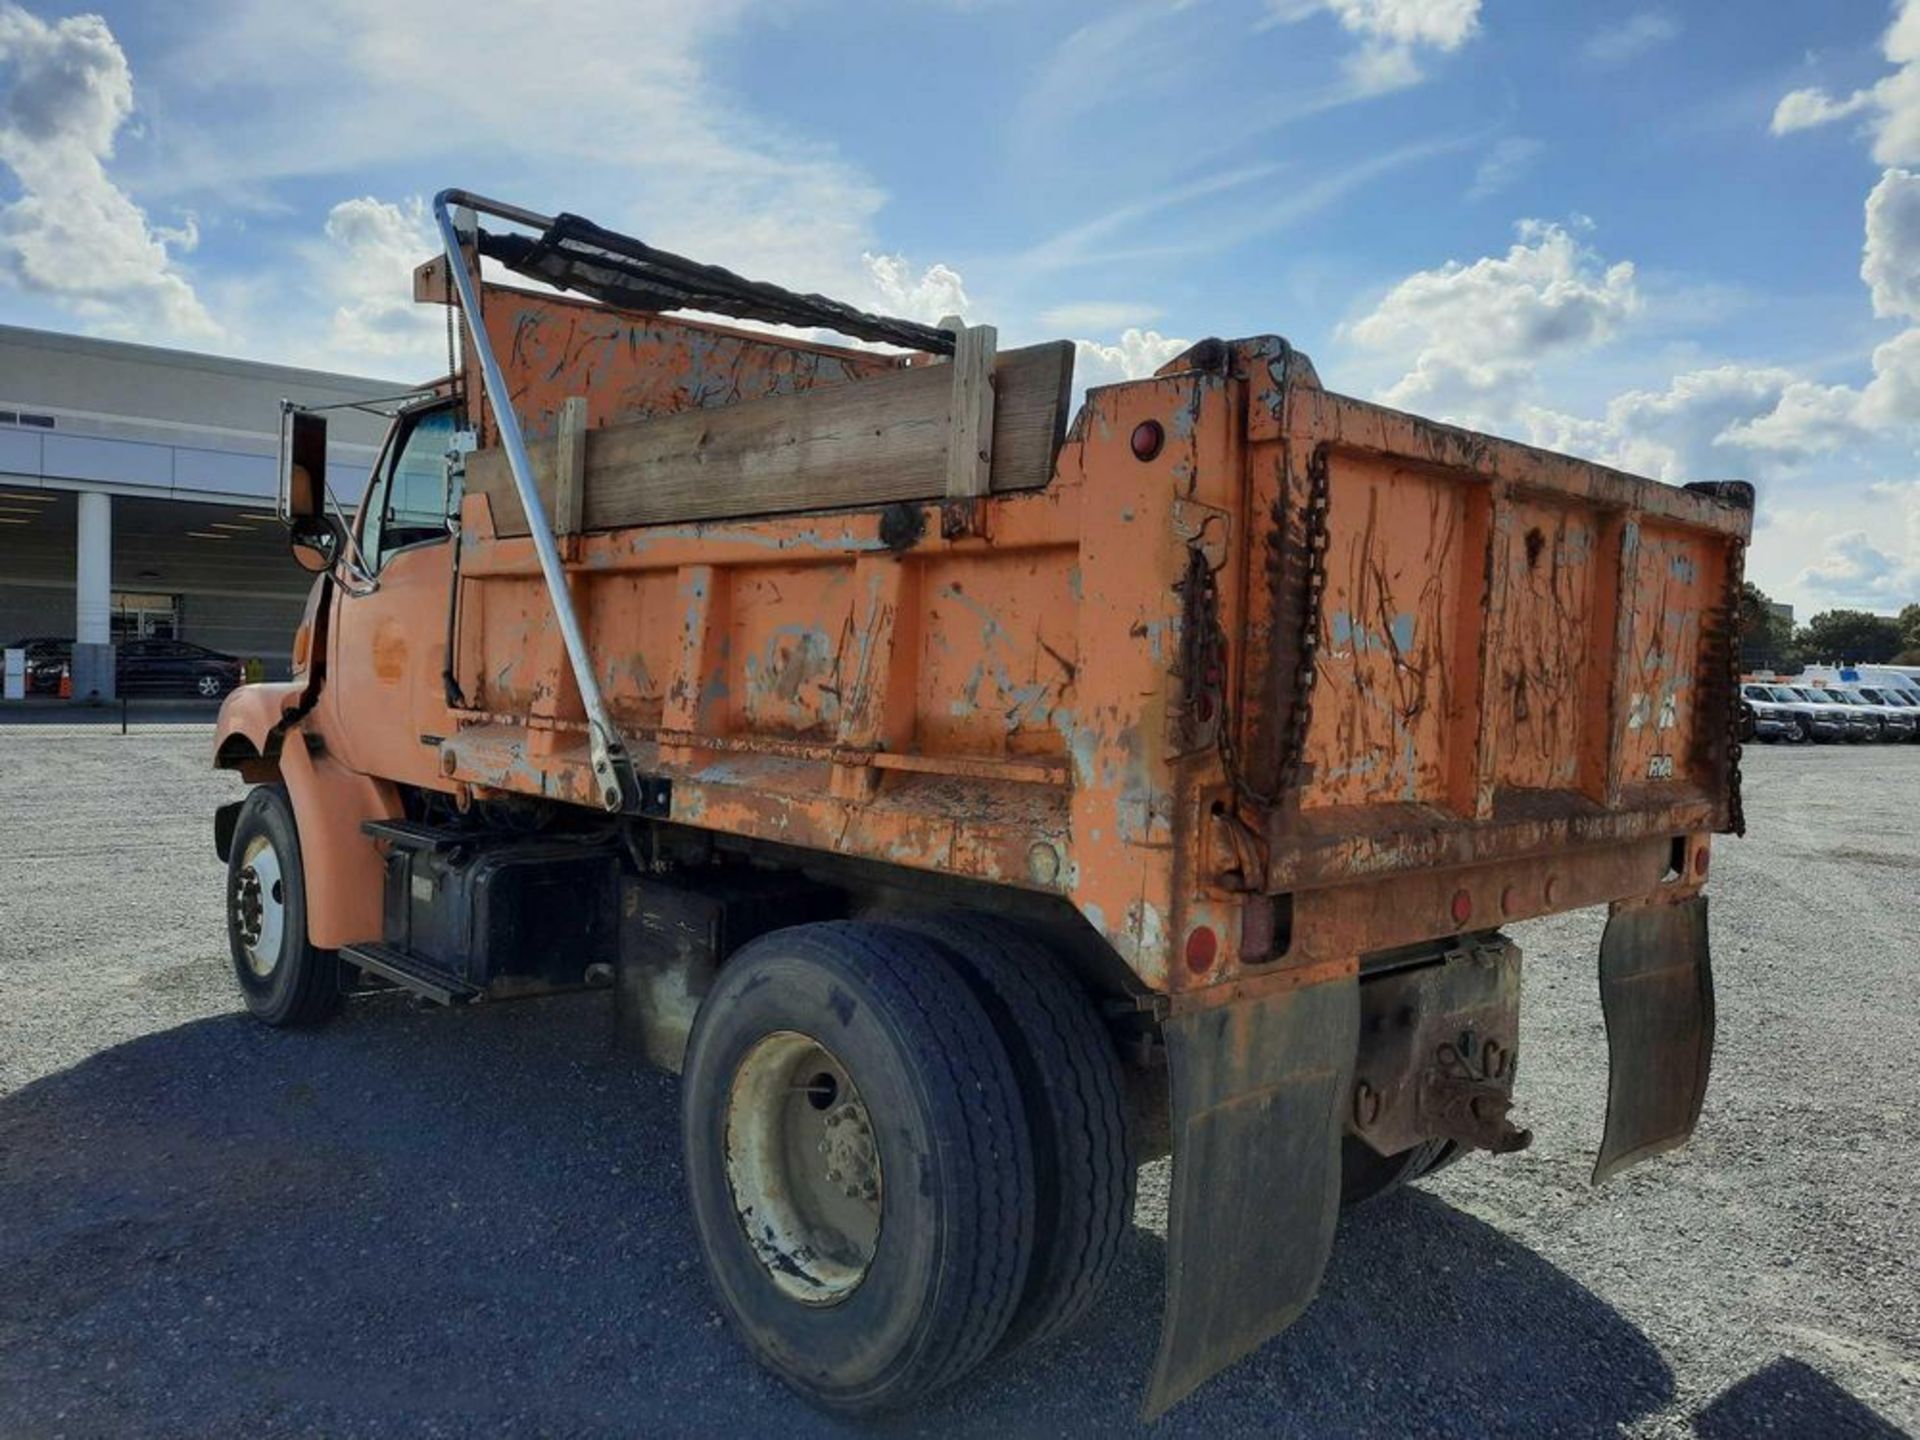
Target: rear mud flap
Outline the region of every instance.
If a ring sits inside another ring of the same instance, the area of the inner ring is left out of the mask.
[[[1676,903],[1616,902],[1612,908],[1600,948],[1600,988],[1610,1048],[1610,1073],[1606,1128],[1592,1177],[1596,1184],[1639,1161],[1684,1143],[1694,1131],[1706,1092],[1714,1040],[1715,1014],[1709,955],[1706,896],[1697,895]]]
[[[1172,1086],[1173,1175],[1169,1209],[1166,1310],[1160,1348],[1143,1414],[1154,1419],[1218,1371],[1247,1355],[1298,1317],[1316,1293],[1329,1254],[1339,1210],[1341,1133],[1353,1080],[1359,1025],[1358,978],[1350,977],[1172,1016],[1164,1023]]]

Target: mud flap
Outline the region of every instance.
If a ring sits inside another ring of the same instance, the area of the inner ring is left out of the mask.
[[[1327,1261],[1339,1212],[1341,1133],[1354,1073],[1359,1023],[1358,978],[1352,975],[1306,987],[1174,1015],[1164,1023],[1172,1087],[1173,1172],[1169,1210],[1166,1307],[1160,1349],[1142,1414],[1156,1418],[1221,1369],[1244,1357],[1299,1316],[1316,1292]]]
[[[1606,1128],[1592,1177],[1596,1184],[1637,1162],[1684,1143],[1692,1135],[1705,1097],[1714,1040],[1715,1012],[1709,957],[1706,896],[1698,895],[1673,903],[1615,902],[1600,945],[1600,986],[1610,1050],[1610,1072]]]

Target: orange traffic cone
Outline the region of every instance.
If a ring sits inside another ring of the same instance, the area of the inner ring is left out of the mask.
[[[64,699],[70,699],[72,695],[72,682],[70,666],[63,665],[58,686],[58,697]]]

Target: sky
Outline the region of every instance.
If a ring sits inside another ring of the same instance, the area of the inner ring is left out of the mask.
[[[433,252],[424,199],[453,184],[550,212],[565,209],[743,273],[930,322],[952,312],[999,327],[1002,345],[1072,337],[1083,386],[1144,375],[1199,337],[1280,333],[1307,352],[1330,388],[1594,458],[1667,481],[1749,478],[1761,491],[1748,576],[1805,616],[1837,605],[1893,612],[1920,592],[1920,0],[1114,0],[575,0],[563,6],[500,0],[140,0],[88,10],[0,0],[0,320],[409,381],[446,369],[443,312],[410,302],[410,268]]]

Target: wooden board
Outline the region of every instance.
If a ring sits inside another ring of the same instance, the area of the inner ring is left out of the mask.
[[[948,365],[929,365],[800,393],[593,429],[586,436],[583,521],[588,530],[941,498],[946,492],[953,372]],[[1003,352],[996,358],[990,488],[994,492],[1038,488],[1048,483],[1066,424],[1074,349],[1068,341]],[[491,447],[468,457],[466,490],[488,496],[498,534],[525,535],[528,528],[503,451]],[[554,504],[555,442],[550,438],[528,442],[539,491],[551,518]]]

